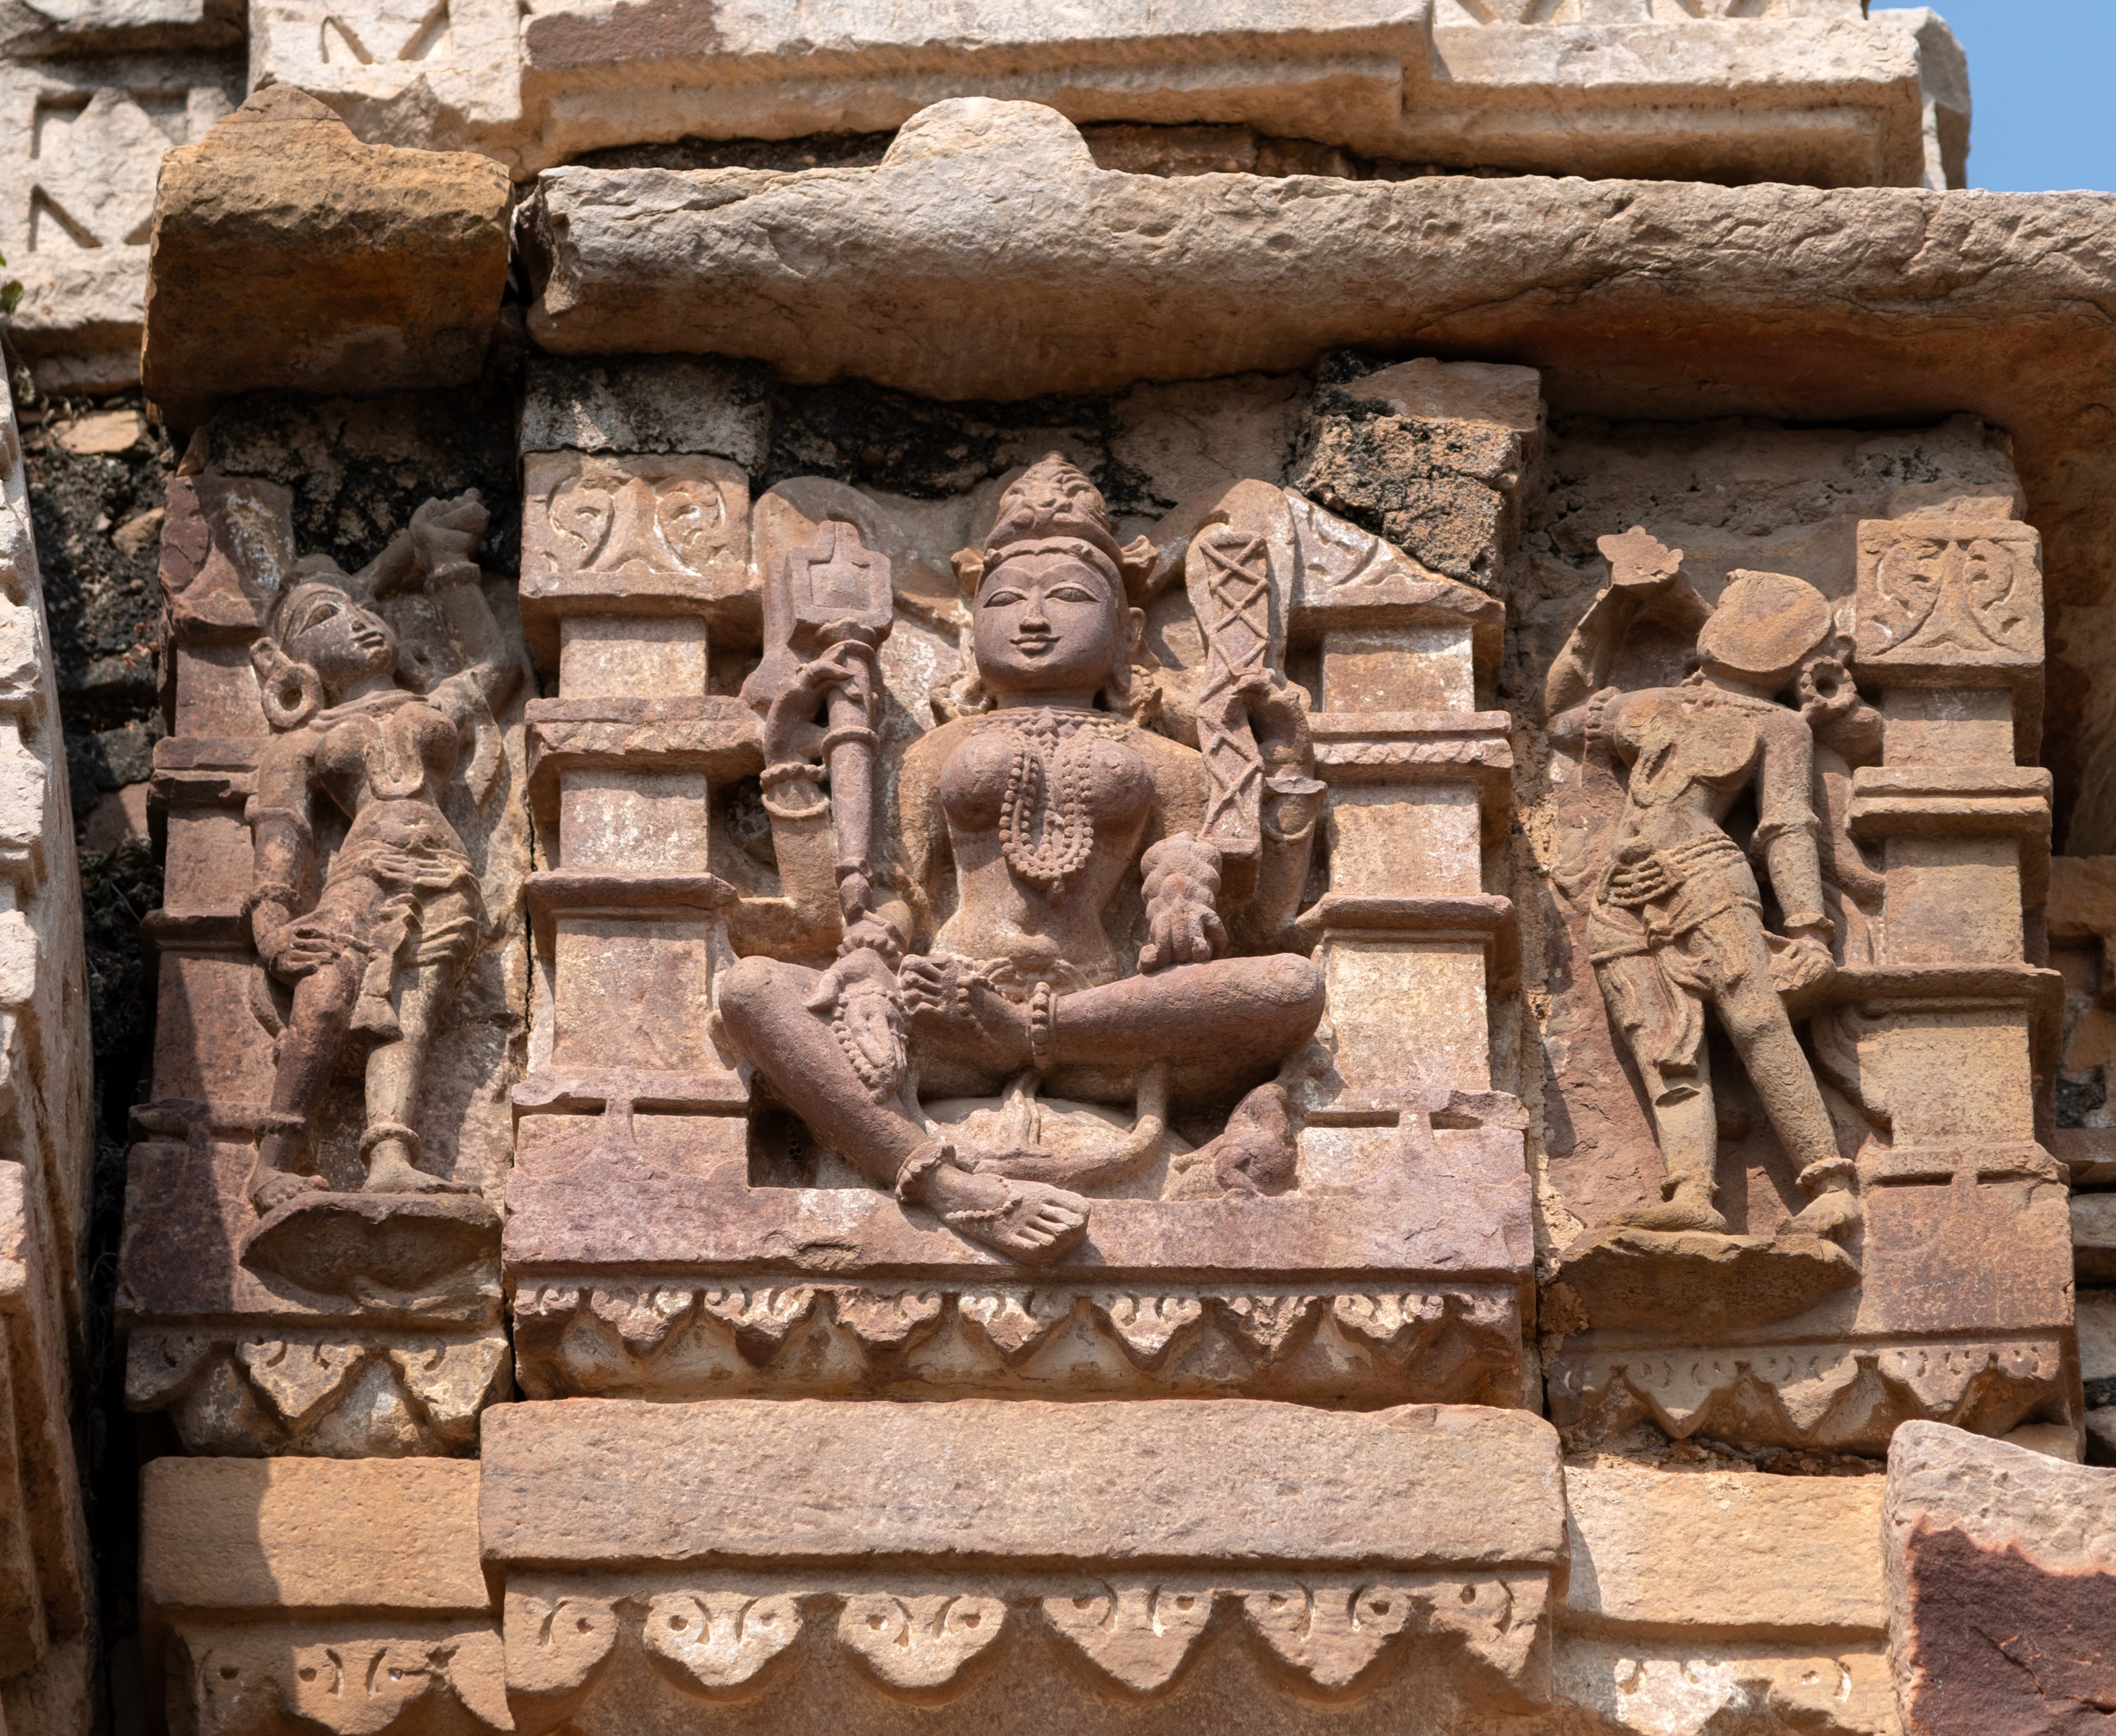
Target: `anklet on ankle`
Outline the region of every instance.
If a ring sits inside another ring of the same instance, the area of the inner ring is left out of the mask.
[[[957,1160],[953,1146],[939,1140],[930,1140],[914,1150],[899,1168],[894,1187],[895,1195],[900,1203],[908,1201],[913,1187],[933,1169]]]

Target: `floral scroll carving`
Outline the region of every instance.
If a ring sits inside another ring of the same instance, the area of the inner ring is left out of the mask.
[[[1906,668],[2027,668],[2040,665],[2044,654],[2040,536],[2032,526],[2003,520],[1915,518],[1866,521],[1861,525],[1856,641],[1859,662],[1881,672]]]

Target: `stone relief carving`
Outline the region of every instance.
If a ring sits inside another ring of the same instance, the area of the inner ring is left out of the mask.
[[[1520,1314],[1512,1288],[1496,1282],[1411,1291],[1380,1285],[1330,1293],[1244,1293],[1176,1286],[990,1288],[947,1291],[815,1284],[696,1288],[649,1282],[596,1285],[524,1284],[514,1301],[515,1341],[522,1385],[535,1397],[647,1394],[672,1398],[780,1391],[911,1394],[984,1391],[1181,1395],[1244,1392],[1290,1398],[1507,1403],[1516,1396]]]
[[[1548,1370],[1552,1419],[1577,1441],[1621,1435],[1630,1421],[1643,1416],[1672,1439],[1732,1440],[1767,1447],[1883,1455],[1895,1429],[1907,1420],[1939,1421],[1983,1433],[2003,1435],[2038,1411],[2063,1375],[2064,1348],[2054,1337],[2036,1339],[1814,1343],[1755,1343],[1721,1349],[1579,1351],[1557,1355]]]
[[[212,474],[191,463],[172,485],[163,564],[177,642],[179,728],[157,766],[172,841],[154,1096],[137,1108],[119,1300],[129,1330],[127,1403],[168,1414],[195,1451],[399,1455],[474,1452],[476,1413],[508,1388],[513,1359],[501,1324],[498,1213],[485,1196],[504,1158],[504,1088],[519,968],[500,939],[519,923],[520,645],[489,603],[475,555],[488,521],[476,494],[425,502],[370,563],[350,573],[324,555],[296,555],[290,494],[271,483]]]
[[[670,1589],[607,1585],[568,1595],[510,1591],[506,1605],[508,1692],[521,1729],[612,1731],[648,1697],[748,1703],[783,1685],[780,1666],[800,1643],[811,1648],[807,1669],[829,1667],[821,1651],[834,1644],[867,1692],[922,1704],[955,1698],[1042,1628],[1097,1697],[1133,1702],[1167,1695],[1193,1674],[1228,1666],[1209,1655],[1249,1647],[1307,1692],[1335,1702],[1360,1702],[1428,1670],[1468,1704],[1495,1713],[1530,1713],[1549,1701],[1552,1614],[1548,1575],[1530,1571],[1405,1572],[1375,1575],[1210,1575],[1194,1569],[1087,1578],[1069,1573],[862,1577],[851,1582],[716,1577]]]
[[[1589,904],[1585,930],[1591,967],[1642,1086],[1664,1171],[1661,1202],[1624,1215],[1614,1233],[1576,1242],[1562,1258],[1570,1282],[1600,1289],[1613,1266],[1638,1258],[1690,1265],[1701,1290],[1742,1287],[1732,1319],[1783,1317],[1856,1280],[1857,1266],[1838,1243],[1860,1224],[1854,1164],[1842,1154],[1814,1067],[1795,1032],[1795,1015],[1811,1010],[1835,973],[1838,927],[1824,886],[1818,810],[1817,742],[1861,710],[1828,601],[1806,581],[1786,575],[1736,571],[1717,605],[1707,605],[1681,571],[1681,554],[1637,529],[1599,543],[1612,575],[1552,662],[1545,688],[1552,740],[1605,749],[1625,769],[1622,811],[1579,895]],[[1707,1014],[1727,1035],[1811,1203],[1769,1238],[1734,1238],[1717,1206],[1719,1123],[1707,1048]],[[1693,641],[1696,669],[1681,685],[1622,691],[1607,684],[1628,628],[1647,617]],[[1754,831],[1746,848],[1727,829],[1730,813],[1744,797],[1754,804]],[[1776,925],[1766,925],[1760,865],[1778,909]],[[1605,1296],[1596,1317],[1612,1322],[1622,1303]]]
[[[511,1388],[513,1361],[508,1339],[495,1331],[478,1337],[440,1338],[373,1328],[357,1336],[276,1324],[264,1330],[138,1329],[126,1346],[126,1399],[136,1410],[168,1412],[193,1450],[430,1455],[467,1453],[475,1448],[476,1415]]]
[[[297,1167],[310,1127],[348,1040],[366,1040],[366,1123],[358,1143],[370,1193],[452,1193],[462,1188],[417,1166],[421,1137],[412,1123],[432,1033],[479,940],[491,937],[476,866],[442,805],[450,783],[460,776],[475,801],[490,797],[499,756],[492,707],[509,697],[521,673],[480,590],[473,552],[488,522],[482,503],[468,497],[420,507],[407,532],[357,576],[313,558],[297,566],[296,581],[274,601],[253,652],[266,715],[278,733],[262,757],[246,815],[255,839],[256,881],[244,902],[262,965],[292,995],[264,1016],[278,1027],[269,1124],[260,1139],[251,1199],[267,1215],[329,1184]],[[397,635],[368,599],[413,578],[422,582],[465,652],[465,667],[419,692],[399,684]],[[350,821],[312,900],[302,890],[319,870],[314,806],[320,797]]]
[[[356,1624],[273,1625],[260,1633],[254,1624],[179,1625],[172,1650],[177,1692],[201,1736],[278,1736],[282,1733],[323,1730],[334,1736],[426,1736],[426,1733],[507,1731],[515,1727],[508,1708],[500,1636],[490,1628],[467,1629],[399,1619],[388,1632],[362,1631]]]
[[[2040,668],[2043,656],[2043,618],[2037,533],[2031,526],[1990,519],[1920,518],[1896,521],[1870,521],[1861,526],[1857,648],[1859,662],[1879,671],[1911,668],[2025,669]]]
[[[983,548],[958,558],[971,610],[974,673],[953,716],[904,752],[878,847],[869,844],[876,649],[890,626],[887,564],[844,525],[787,558],[770,598],[767,654],[746,691],[763,716],[766,806],[778,827],[832,814],[844,938],[838,962],[822,972],[760,957],[742,960],[720,983],[718,1016],[727,1040],[831,1146],[906,1203],[929,1206],[956,1232],[1021,1261],[1060,1258],[1085,1235],[1090,1192],[1134,1177],[1164,1153],[1170,1100],[1246,1091],[1221,1137],[1184,1172],[1212,1192],[1282,1189],[1295,1168],[1280,1068],[1312,1036],[1323,1013],[1322,980],[1295,953],[1237,955],[1228,929],[1272,935],[1290,920],[1304,877],[1318,808],[1305,696],[1271,664],[1267,555],[1262,537],[1232,530],[1198,538],[1184,561],[1208,643],[1194,749],[1149,728],[1157,696],[1133,670],[1147,599],[1175,567],[1148,541],[1119,548],[1101,497],[1079,470],[1052,454],[1008,489]],[[1020,1138],[1024,1117],[1005,1115],[976,1143],[964,1100],[996,1094],[1024,1106],[1046,1091],[1079,1102],[1134,1101],[1129,1133],[1076,1148]],[[1120,893],[1135,870],[1143,907],[1128,938],[1112,934]],[[1222,919],[1221,893],[1247,887],[1239,924]]]
[[[1084,473],[1057,457],[936,501],[873,494],[821,476],[781,480],[751,502],[742,470],[704,455],[560,452],[527,455],[522,595],[528,631],[560,687],[527,706],[528,794],[550,866],[527,885],[540,982],[508,1202],[523,1381],[531,1393],[1206,1392],[1519,1401],[1519,1293],[1531,1258],[1519,1101],[1493,1088],[1491,986],[1510,985],[1518,962],[1511,902],[1485,888],[1511,771],[1503,712],[1478,709],[1497,669],[1504,608],[1272,481],[1221,481],[1119,531]],[[716,480],[727,535],[706,573],[658,555],[615,567],[581,498],[637,503],[677,474]],[[1047,1289],[994,1283],[994,1257],[1051,1267]],[[688,1016],[632,1018],[639,1001]]]

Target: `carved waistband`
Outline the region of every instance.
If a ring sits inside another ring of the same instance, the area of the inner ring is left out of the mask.
[[[1741,847],[1723,833],[1713,831],[1654,852],[1635,861],[1612,861],[1602,879],[1602,899],[1626,908],[1635,908],[1677,893],[1695,875],[1745,861]]]

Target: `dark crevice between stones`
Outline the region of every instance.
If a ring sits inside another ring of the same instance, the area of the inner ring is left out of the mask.
[[[778,385],[774,393],[770,448],[759,492],[795,475],[821,475],[873,490],[922,499],[942,499],[959,494],[1063,445],[1101,489],[1115,516],[1153,511],[1148,478],[1113,457],[1112,399],[1057,395],[1006,403],[980,402],[941,402],[856,380],[819,386]]]
[[[26,407],[22,418],[28,493],[58,696],[63,762],[79,843],[86,843],[90,818],[104,797],[150,776],[153,744],[163,733],[159,684],[164,618],[157,576],[163,485],[176,457],[164,431],[148,420],[141,397],[136,392],[99,400],[49,399]],[[138,1451],[123,1397],[123,1366],[113,1317],[125,1186],[126,1115],[146,1070],[152,1025],[140,919],[162,903],[162,873],[151,843],[135,836],[79,852],[92,1068],[94,1142],[84,1270],[84,1355],[76,1439],[96,1585],[104,1663],[135,1651]],[[122,1706],[137,1693],[105,1679],[105,1700]],[[137,418],[137,435],[126,441],[126,416]]]
[[[1238,124],[1157,125],[1112,122],[1085,124],[1079,130],[1098,168],[1170,178],[1212,173],[1243,173],[1276,178],[1302,175],[1336,179],[1397,181],[1449,176],[1507,179],[1534,172],[1485,166],[1456,166],[1365,157],[1331,144],[1268,135]],[[666,143],[626,145],[582,152],[572,160],[581,166],[610,170],[655,168],[681,171],[735,169],[792,172],[821,168],[872,168],[881,163],[895,134],[882,132],[822,134],[784,140],[686,138]]]

